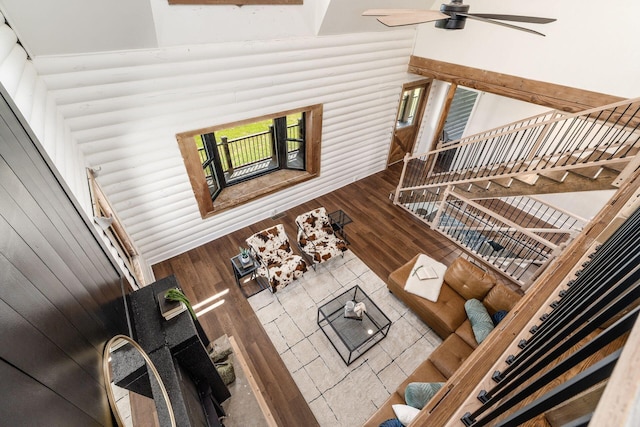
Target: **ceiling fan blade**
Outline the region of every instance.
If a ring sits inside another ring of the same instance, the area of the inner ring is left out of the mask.
[[[398,14],[411,13],[415,13],[424,12],[426,9],[368,9],[363,12],[361,16],[386,16]]]
[[[557,20],[553,18],[536,17],[528,16],[513,15],[491,14],[485,14],[473,13],[468,15],[482,18],[499,20],[531,23],[544,24],[554,22]]]
[[[421,11],[410,13],[406,13],[384,16],[376,19],[387,26],[393,27],[397,26],[418,24],[428,22],[436,21],[450,18],[451,17],[438,11],[426,10],[421,10]]]
[[[509,28],[527,32],[534,34],[539,35],[544,37],[544,34],[534,30],[505,23],[488,19],[474,15],[468,15],[470,14],[456,12],[457,15],[464,16],[469,19],[476,20],[497,25],[503,26]]]

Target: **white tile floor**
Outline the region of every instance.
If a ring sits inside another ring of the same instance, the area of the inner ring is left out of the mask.
[[[400,301],[387,290],[385,283],[351,252],[347,251],[345,255],[318,266],[316,271],[310,269],[303,277],[275,294],[265,291],[251,297],[249,301],[321,426],[358,426],[366,421],[410,373],[441,343],[441,339]],[[345,364],[317,324],[317,307],[357,284],[358,284],[391,320],[392,324],[387,337],[373,347],[349,366]]]

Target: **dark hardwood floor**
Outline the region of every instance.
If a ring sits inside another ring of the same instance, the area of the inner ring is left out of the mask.
[[[174,274],[193,304],[228,289],[228,293],[223,296],[225,303],[199,318],[210,339],[214,339],[225,333],[235,338],[247,357],[247,361],[278,425],[283,426],[309,426],[318,425],[312,413],[250,306],[235,283],[230,258],[238,253],[238,246],[246,246],[244,240],[253,233],[282,222],[293,245],[296,235],[295,216],[323,205],[329,212],[342,208],[354,221],[345,227],[351,250],[381,278],[386,281],[389,274],[418,253],[423,252],[448,265],[462,253],[456,246],[392,203],[388,196],[398,183],[402,164],[398,163],[387,170],[371,176],[283,212],[277,219],[264,220],[153,266],[156,280]]]

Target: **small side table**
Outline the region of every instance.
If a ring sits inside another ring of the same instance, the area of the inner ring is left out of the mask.
[[[329,217],[332,227],[335,231],[340,233],[341,237],[345,240],[347,244],[351,244],[350,243],[347,238],[346,233],[344,230],[344,226],[354,221],[342,210],[338,210],[333,212],[329,213]]]
[[[259,266],[258,262],[252,255],[251,261],[248,265],[244,265],[240,262],[240,255],[236,255],[230,259],[233,269],[235,279],[238,286],[246,298],[248,298],[267,288],[255,274]],[[252,292],[248,293],[245,290],[246,287],[252,287]],[[252,286],[246,286],[251,282],[256,282]]]

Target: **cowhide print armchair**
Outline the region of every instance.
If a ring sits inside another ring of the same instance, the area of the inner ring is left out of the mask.
[[[321,207],[298,216],[295,221],[298,227],[298,231],[297,240],[300,248],[313,262],[314,269],[316,263],[323,263],[336,256],[341,255],[347,250],[347,245],[345,241],[336,236],[325,208]]]
[[[292,251],[289,241],[282,224],[278,224],[275,226],[259,232],[246,239],[246,242],[250,248],[253,254],[259,262],[260,266],[257,270],[257,275],[262,276],[268,280],[272,293],[285,287],[294,280],[301,276],[307,269],[306,263],[300,255],[295,255]]]

